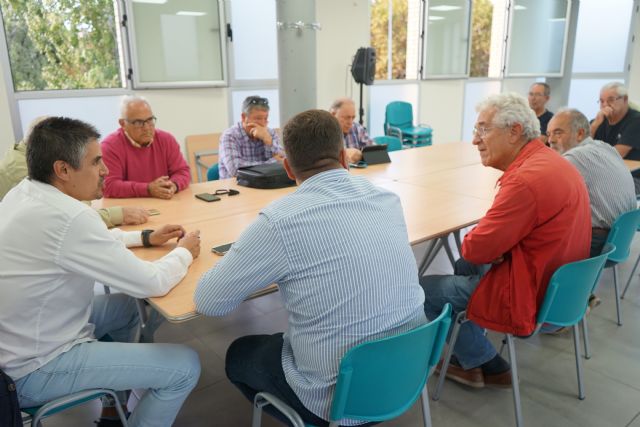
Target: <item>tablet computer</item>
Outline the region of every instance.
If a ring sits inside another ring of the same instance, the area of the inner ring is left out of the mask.
[[[387,144],[375,144],[363,147],[362,150],[363,161],[367,163],[368,165],[372,165],[391,162],[390,158],[387,152]]]

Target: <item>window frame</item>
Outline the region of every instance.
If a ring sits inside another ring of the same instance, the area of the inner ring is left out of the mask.
[[[565,0],[567,3],[565,14],[565,25],[563,39],[563,44],[561,52],[560,67],[559,72],[545,73],[540,73],[536,72],[532,73],[516,73],[509,70],[513,37],[512,37],[514,13],[514,9],[516,0],[508,0],[507,13],[507,19],[508,19],[502,68],[503,72],[501,77],[506,78],[532,77],[534,78],[544,77],[551,78],[560,78],[564,76],[564,72],[566,61],[568,37],[572,17],[571,13],[573,0]]]
[[[471,45],[472,29],[473,0],[465,0],[468,5],[467,28],[467,54],[465,72],[456,74],[427,74],[426,67],[428,44],[428,19],[430,14],[429,9],[429,4],[430,0],[422,0],[421,5],[423,9],[421,16],[420,39],[421,37],[420,56],[419,61],[420,67],[418,75],[419,80],[456,79],[466,79],[470,78]]]
[[[220,45],[222,76],[221,80],[166,81],[162,82],[144,82],[140,80],[140,68],[138,60],[136,38],[136,30],[133,15],[133,6],[131,1],[121,0],[117,0],[123,4],[123,8],[121,9],[122,17],[125,23],[122,31],[127,35],[123,42],[128,59],[127,78],[130,82],[132,89],[174,89],[197,88],[229,87],[227,48],[228,37],[226,33],[227,23],[225,9],[224,0],[215,0],[218,6],[218,17],[220,32]]]

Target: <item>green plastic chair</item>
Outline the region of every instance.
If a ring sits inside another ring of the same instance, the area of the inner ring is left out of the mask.
[[[107,389],[89,389],[55,399],[41,406],[26,408],[20,410],[28,416],[23,418],[23,422],[31,420],[31,427],[41,427],[41,420],[52,415],[77,406],[92,400],[108,395],[112,397],[116,404],[115,406],[121,422],[124,427],[128,427],[127,419],[121,406],[119,399],[114,391]]]
[[[601,254],[595,257],[563,265],[553,275],[548,285],[543,302],[537,314],[536,327],[531,335],[517,338],[526,339],[537,334],[545,322],[560,326],[573,326],[573,334],[578,386],[578,398],[582,401],[585,397],[582,375],[582,359],[580,345],[579,323],[582,323],[585,340],[585,355],[589,355],[589,348],[586,317],[589,296],[595,288],[607,259],[617,249],[610,243],[605,245]],[[511,366],[514,406],[517,427],[523,426],[514,339],[513,334],[505,334],[504,346],[506,341]],[[457,315],[451,335],[450,343],[444,358],[433,400],[438,400],[441,395],[447,371],[461,325],[468,320],[464,311]]]
[[[624,298],[633,278],[638,266],[640,263],[640,255],[638,255],[633,268],[623,291],[620,298],[624,300]],[[637,227],[637,232],[640,232],[640,224],[638,228]]]
[[[412,105],[408,102],[396,101],[388,104],[385,111],[385,121],[384,125],[385,131],[385,135],[398,137],[404,143],[414,146],[427,146],[432,144],[432,129],[428,126],[413,126],[413,116]]]
[[[403,149],[402,142],[399,138],[391,136],[378,136],[373,138],[374,143],[377,145],[387,145],[387,152],[399,151]]]
[[[207,171],[207,181],[218,180],[219,180],[219,163],[214,163]]]
[[[431,423],[426,382],[434,366],[439,360],[451,322],[451,306],[447,304],[439,316],[431,322],[405,333],[361,344],[348,351],[341,360],[330,412],[330,427],[336,427],[340,419],[347,418],[375,422],[388,420],[396,417],[407,411],[420,395],[422,402],[424,427],[430,427]],[[260,426],[262,407],[271,404],[288,418],[295,427],[302,427],[306,425],[295,411],[275,396],[263,392],[255,395],[252,427]]]
[[[605,268],[613,267],[613,271],[615,295],[617,315],[617,325],[622,326],[622,319],[621,298],[618,285],[618,276],[617,265],[627,260],[629,256],[631,244],[640,223],[640,209],[636,209],[625,213],[619,216],[613,224],[607,238],[606,242],[615,245],[616,250],[609,255]],[[625,291],[628,285],[625,287]]]

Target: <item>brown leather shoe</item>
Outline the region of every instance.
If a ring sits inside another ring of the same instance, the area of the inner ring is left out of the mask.
[[[499,374],[483,374],[484,381],[485,385],[489,387],[500,388],[512,388],[512,384],[511,369]]]
[[[475,388],[483,388],[485,385],[481,368],[477,367],[465,371],[462,367],[450,363],[446,373],[446,377],[456,382]],[[441,359],[436,368],[436,372],[440,373],[443,361]]]

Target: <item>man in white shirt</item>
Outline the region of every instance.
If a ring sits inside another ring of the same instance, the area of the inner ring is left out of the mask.
[[[201,370],[197,354],[186,346],[172,344],[132,344],[138,321],[133,297],[141,298],[164,295],[183,278],[200,249],[198,231],[187,233],[180,225],[167,225],[155,231],[125,232],[118,229],[107,230],[98,213],[80,201],[100,198],[107,169],[102,160],[98,132],[90,125],[74,119],[51,117],[36,125],[29,138],[27,156],[29,176],[7,194],[0,205],[0,272],[0,368],[15,380],[21,407],[37,406],[58,397],[89,388],[107,388],[120,391],[136,388],[149,389],[130,416],[129,425],[170,426],[184,401],[197,382]],[[154,262],[141,261],[126,247],[161,245],[177,236],[177,247],[164,257]],[[124,293],[94,296],[93,289],[96,280]],[[109,425],[107,418],[116,414],[103,411],[99,425]],[[95,341],[108,334],[114,342]]]

